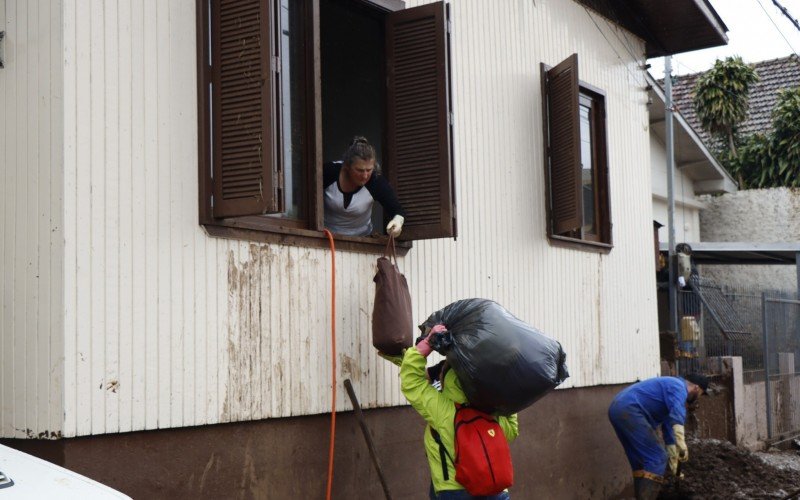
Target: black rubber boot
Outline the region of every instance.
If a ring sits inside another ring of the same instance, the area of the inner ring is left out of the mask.
[[[653,500],[657,499],[662,484],[659,482],[644,478],[634,478],[634,482],[635,496],[637,500]]]

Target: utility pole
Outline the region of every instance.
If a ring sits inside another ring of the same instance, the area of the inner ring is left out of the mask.
[[[675,238],[676,234],[674,216],[675,209],[674,194],[674,134],[672,88],[672,71],[671,56],[667,55],[665,59],[665,133],[667,161],[668,211],[668,234],[669,298],[669,311],[670,315],[669,328],[678,337],[677,285],[677,262],[675,250]]]

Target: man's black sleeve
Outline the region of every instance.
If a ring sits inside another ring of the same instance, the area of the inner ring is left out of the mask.
[[[375,172],[365,186],[369,191],[373,198],[380,203],[391,219],[396,215],[406,216],[405,211],[400,203],[394,190],[385,177]]]
[[[328,162],[323,165],[323,190],[338,180],[339,174],[341,170],[342,166],[342,162]]]

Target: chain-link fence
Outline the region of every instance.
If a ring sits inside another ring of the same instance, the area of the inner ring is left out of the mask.
[[[677,370],[679,374],[716,371],[708,363],[719,362],[720,356],[738,356],[742,358],[744,384],[763,384],[762,394],[766,402],[768,438],[800,430],[800,377],[795,377],[800,371],[800,303],[797,292],[758,289],[754,287],[720,285],[709,280],[693,277],[688,287],[678,292]]]

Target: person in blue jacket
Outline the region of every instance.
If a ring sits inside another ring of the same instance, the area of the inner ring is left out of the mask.
[[[657,498],[668,463],[673,474],[677,471],[678,462],[688,461],[688,449],[686,444],[684,427],[686,418],[687,404],[693,404],[699,395],[707,393],[709,379],[701,374],[690,374],[685,377],[656,377],[633,384],[621,391],[613,400],[609,408],[609,419],[623,447],[633,472],[636,499],[652,500]],[[661,428],[666,451],[660,442],[656,431]]]

